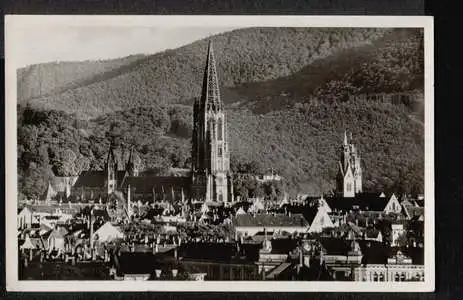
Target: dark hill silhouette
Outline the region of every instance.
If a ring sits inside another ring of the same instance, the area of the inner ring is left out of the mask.
[[[41,86],[52,86],[42,93],[43,97],[38,93],[26,93],[35,89],[38,81],[35,75],[29,80],[21,80],[19,88],[20,102],[27,100],[30,104],[40,108],[64,110],[69,113],[77,113],[82,117],[96,116],[102,113],[139,106],[147,106],[156,103],[186,103],[199,94],[207,41],[204,39],[174,50],[170,50],[155,54],[142,59],[142,63],[136,63],[140,58],[134,59],[115,68],[110,64],[109,70],[103,71],[104,66],[92,71],[87,63],[76,80],[64,80],[64,84],[53,84],[57,71],[52,64],[38,65],[31,67],[42,71]],[[342,49],[355,47],[368,44],[384,35],[386,29],[283,28],[282,28],[251,28],[232,31],[212,37],[218,64],[217,66],[222,89],[249,82],[268,81],[293,74],[318,59],[329,57]],[[105,81],[103,73],[112,71],[112,73]],[[72,78],[72,72],[68,71],[67,75]],[[68,88],[72,82],[75,88]],[[120,67],[123,71],[116,71]],[[83,76],[88,72],[89,76]]]

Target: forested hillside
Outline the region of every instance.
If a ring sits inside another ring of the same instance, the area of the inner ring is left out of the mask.
[[[35,106],[47,109],[57,109],[75,113],[82,117],[95,117],[102,113],[139,106],[148,106],[154,103],[186,103],[199,96],[208,40],[202,40],[183,47],[144,57],[142,63],[136,60],[129,66],[124,66],[124,72],[119,72],[115,69],[107,76],[97,76],[94,81],[88,81],[83,84],[76,83],[76,87],[42,97],[35,98],[28,101]],[[271,80],[298,72],[305,66],[315,61],[329,56],[343,49],[369,44],[384,35],[387,29],[361,29],[291,28],[255,28],[237,30],[212,37],[217,60],[217,68],[222,88],[232,87],[242,83]],[[23,81],[20,88],[26,90],[37,81]],[[53,67],[49,66],[44,78],[51,78],[55,76]],[[20,97],[20,102],[27,100]],[[19,95],[26,94],[21,91]]]
[[[344,128],[351,129],[362,156],[366,189],[404,190],[417,192],[421,190],[423,178],[423,129],[421,125],[411,120],[399,107],[389,104],[348,103],[320,104],[310,108],[304,107],[261,115],[257,115],[249,111],[232,109],[227,111],[232,167],[235,171],[240,165],[253,164],[254,171],[267,172],[272,167],[285,178],[289,185],[312,194],[331,191],[334,187],[338,156]],[[19,129],[19,167],[25,177],[20,178],[20,189],[39,196],[47,184],[47,180],[55,175],[64,176],[74,175],[89,168],[102,169],[110,143],[116,145],[119,165],[124,167],[131,145],[135,146],[141,169],[153,169],[162,174],[172,167],[184,168],[190,166],[191,108],[180,106],[162,106],[160,107],[138,108],[109,115],[90,121],[78,121],[63,113],[53,112],[35,112],[27,108],[23,111],[23,125]],[[28,186],[32,181],[34,186]]]
[[[424,171],[424,125],[410,117],[414,107],[365,100],[352,101],[345,95],[376,92],[398,92],[423,89],[423,73],[422,32],[418,30],[345,30],[338,33],[329,29],[267,28],[240,30],[214,37],[214,45],[228,121],[232,167],[234,171],[249,170],[262,173],[273,167],[295,191],[317,194],[332,190],[337,169],[338,151],[345,128],[350,130],[360,151],[364,170],[364,185],[367,190],[422,192]],[[102,168],[110,143],[116,145],[119,164],[123,167],[131,146],[135,147],[140,166],[163,174],[171,167],[184,168],[190,165],[192,114],[191,98],[199,96],[207,41],[199,41],[184,47],[151,56],[136,56],[92,68],[89,62],[82,63],[82,71],[75,74],[62,64],[63,79],[59,82],[49,83],[47,90],[50,96],[20,101],[18,108],[18,162],[20,191],[29,197],[38,197],[45,191],[48,181],[57,176],[76,175],[82,170]],[[32,77],[24,73],[17,90],[25,90]],[[49,74],[53,74],[53,65],[48,65]],[[29,71],[37,70],[34,65]]]
[[[134,66],[143,61],[145,55],[132,55],[124,58],[117,59],[97,61],[69,62],[56,62],[32,65],[18,70],[17,74],[18,86],[18,99],[20,103],[34,98],[45,97],[63,92],[67,90],[81,86],[87,85],[96,81],[113,76],[122,72],[126,72],[129,68]]]

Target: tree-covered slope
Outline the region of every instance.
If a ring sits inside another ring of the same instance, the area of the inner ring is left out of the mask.
[[[61,93],[67,90],[90,84],[99,81],[104,80],[126,71],[144,60],[145,55],[132,55],[123,58],[117,59],[94,61],[70,62],[53,62],[33,65],[19,69],[17,72],[18,88],[18,102],[22,103],[35,98],[45,97]]]
[[[154,103],[185,103],[198,96],[200,92],[201,81],[205,60],[208,40],[204,39],[174,50],[170,50],[144,58],[142,62],[123,72],[111,71],[115,75],[100,81],[101,75],[94,81],[89,80],[86,84],[54,93],[44,97],[35,98],[29,101],[34,106],[47,109],[57,109],[85,116],[96,116],[102,113],[139,106],[148,106]],[[319,59],[327,57],[343,49],[369,44],[384,35],[387,29],[275,28],[253,28],[237,30],[212,37],[217,60],[217,66],[222,88],[232,87],[241,83],[271,80],[298,72],[305,66]],[[31,82],[20,82],[19,90],[28,90]],[[50,70],[49,74],[45,80],[52,80],[54,72]]]
[[[365,179],[365,188],[377,190],[418,191],[422,190],[423,174],[423,128],[421,124],[414,122],[397,106],[381,103],[359,102],[327,103],[258,115],[248,111],[231,109],[227,111],[232,167],[249,163],[257,165],[256,169],[264,172],[272,168],[282,175],[294,190],[316,194],[333,189],[339,155],[338,151],[345,128],[352,130],[355,141],[361,153]],[[54,112],[37,112],[26,109],[20,117],[23,125],[19,127],[20,189],[25,193],[37,195],[47,186],[47,173],[52,178],[53,174],[63,176],[76,174],[88,168],[101,169],[111,142],[116,145],[119,164],[123,166],[127,158],[130,147],[134,145],[142,167],[163,173],[171,167],[190,167],[191,108],[187,106],[177,106],[167,105],[116,112],[90,121],[79,122],[64,113]]]

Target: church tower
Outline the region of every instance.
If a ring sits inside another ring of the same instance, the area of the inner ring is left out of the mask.
[[[105,169],[104,167],[106,177],[105,180],[105,188],[107,189],[107,193],[108,195],[112,193],[116,190],[117,186],[117,172],[118,168],[116,158],[115,156],[113,147],[111,145],[108,155],[107,160],[105,164]]]
[[[337,189],[338,193],[344,197],[355,197],[355,195],[362,192],[362,172],[360,160],[360,156],[356,148],[352,143],[352,134],[350,134],[350,140],[346,131],[345,130],[343,144],[341,148],[341,158],[339,162],[339,167],[337,179]]]
[[[136,165],[135,160],[133,147],[131,147],[128,161],[126,165],[126,172],[128,176],[138,176],[139,174],[138,168]]]
[[[212,42],[209,42],[208,51],[203,81],[202,91],[200,99],[195,101],[194,106],[194,118],[192,144],[192,198],[199,200],[221,202],[226,203],[232,201],[229,155],[227,136],[226,120],[223,108],[223,104],[220,98],[220,94]]]

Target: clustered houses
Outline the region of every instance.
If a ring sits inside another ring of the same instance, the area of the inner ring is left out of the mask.
[[[134,163],[132,151],[124,170],[118,168],[113,150],[109,151],[104,171],[87,171],[74,178],[62,178],[61,189],[49,185],[46,195],[46,203],[27,203],[18,210],[18,231],[20,267],[20,279],[47,279],[47,267],[72,268],[104,267],[99,279],[130,280],[322,280],[401,281],[424,280],[424,225],[424,199],[381,193],[367,193],[363,191],[360,155],[348,134],[344,134],[337,178],[337,192],[334,196],[304,197],[288,199],[287,195],[278,203],[254,199],[234,199],[229,163],[229,155],[225,117],[220,97],[213,52],[210,43],[208,53],[201,100],[195,103],[192,169],[179,175],[162,177],[139,171]],[[259,178],[260,181],[283,179],[273,174]],[[81,273],[69,269],[69,274]],[[36,275],[33,270],[44,270]]]

